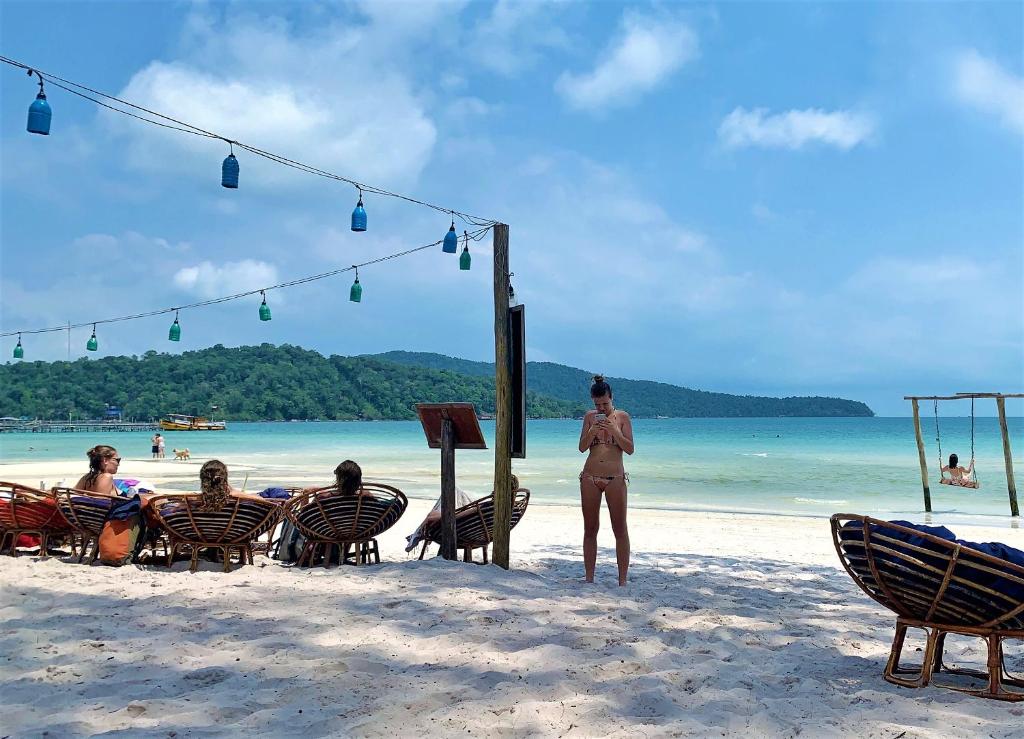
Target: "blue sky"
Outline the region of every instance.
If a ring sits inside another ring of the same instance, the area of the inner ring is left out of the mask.
[[[2,2],[2,54],[240,140],[366,182],[509,223],[514,286],[528,309],[528,358],[723,392],[782,395],[826,394],[863,400],[884,416],[908,413],[903,394],[1024,389],[1024,13],[1019,3],[724,3],[372,3]],[[143,125],[51,88],[52,136],[29,136],[23,126],[37,86],[18,69],[0,70],[2,193],[0,326],[7,331],[85,321],[181,304],[333,269],[436,240],[448,229],[445,216],[397,201],[367,197],[370,231],[357,235],[348,228],[355,190],[240,154],[241,187],[233,192],[218,186],[224,144]],[[467,274],[438,249],[361,271],[363,303],[348,303],[349,275],[268,295],[274,321],[257,321],[258,298],[183,313],[181,345],[167,342],[168,316],[100,327],[100,356],[274,341],[345,355],[407,348],[484,360],[493,358],[490,254],[487,242],[473,245],[474,269]],[[25,337],[27,359],[65,358],[64,334]],[[72,334],[72,356],[84,356],[88,328]],[[4,338],[0,349],[8,359],[15,339]]]

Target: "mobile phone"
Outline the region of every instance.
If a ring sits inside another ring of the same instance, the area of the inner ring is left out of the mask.
[[[598,422],[607,420],[607,418],[606,414],[602,413],[597,413],[595,417],[595,422]]]

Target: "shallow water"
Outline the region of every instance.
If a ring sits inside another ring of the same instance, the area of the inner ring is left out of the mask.
[[[631,477],[630,505],[651,508],[761,512],[819,516],[841,511],[925,520],[913,423],[910,418],[751,418],[743,419],[664,419],[635,421],[636,454],[626,460]],[[328,480],[336,462],[349,457],[361,462],[367,478],[391,482],[415,497],[435,497],[439,478],[439,452],[428,449],[419,422],[283,422],[275,423],[231,423],[225,432],[166,432],[167,449],[189,447],[194,459],[220,458],[229,464],[249,466],[247,490],[298,480]],[[1000,431],[995,417],[976,419],[976,463],[983,486],[977,492],[939,485],[933,419],[923,419],[935,522],[971,521],[993,525],[1010,518]],[[575,503],[578,499],[578,474],[584,458],[577,450],[579,420],[539,420],[528,423],[528,459],[512,461],[514,470],[532,491],[534,503]],[[86,449],[97,443],[112,443],[126,459],[122,473],[145,477],[145,466],[135,461],[148,459],[150,433],[113,433],[33,434],[0,434],[0,477],[3,463],[82,458]],[[475,495],[488,492],[493,471],[492,452],[468,450],[456,454],[458,484]],[[970,418],[942,418],[942,453],[958,452],[965,465],[970,456]],[[1024,424],[1019,417],[1009,419],[1011,443],[1018,457],[1015,472],[1018,486],[1024,489]],[[493,442],[494,422],[481,423],[490,446]]]

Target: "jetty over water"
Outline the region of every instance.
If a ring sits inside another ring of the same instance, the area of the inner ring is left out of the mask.
[[[6,432],[59,433],[86,432],[130,432],[149,431],[158,429],[158,424],[154,422],[133,422],[97,420],[91,421],[44,421],[34,420],[0,424],[0,433]]]

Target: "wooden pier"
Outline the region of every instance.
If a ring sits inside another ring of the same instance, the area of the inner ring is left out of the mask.
[[[13,424],[5,424],[0,427],[0,433],[9,432],[30,433],[62,433],[85,432],[146,432],[158,429],[158,424],[153,422],[98,421],[79,421],[75,422],[61,421],[30,421]]]

